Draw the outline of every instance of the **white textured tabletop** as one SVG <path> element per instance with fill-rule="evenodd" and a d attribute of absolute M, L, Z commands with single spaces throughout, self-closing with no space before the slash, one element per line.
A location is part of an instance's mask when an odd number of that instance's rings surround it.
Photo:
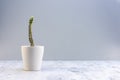
<path fill-rule="evenodd" d="M 24 71 L 22 68 L 22 61 L 0 61 L 0 80 L 120 80 L 120 61 L 43 61 L 42 67 L 41 71 Z"/>

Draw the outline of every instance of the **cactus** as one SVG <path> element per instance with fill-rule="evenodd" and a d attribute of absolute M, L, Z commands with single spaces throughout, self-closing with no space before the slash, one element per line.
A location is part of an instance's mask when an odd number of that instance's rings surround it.
<path fill-rule="evenodd" d="M 34 46 L 34 42 L 32 36 L 32 27 L 33 19 L 33 15 L 29 20 L 29 27 L 28 25 L 29 29 L 29 34 L 28 32 L 29 36 L 28 34 L 29 38 L 30 46 L 34 47 L 32 46 Z"/>

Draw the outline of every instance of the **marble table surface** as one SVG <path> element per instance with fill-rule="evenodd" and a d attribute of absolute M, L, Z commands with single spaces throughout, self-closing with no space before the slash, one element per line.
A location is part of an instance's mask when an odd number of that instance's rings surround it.
<path fill-rule="evenodd" d="M 23 67 L 22 61 L 0 61 L 0 80 L 120 80 L 120 61 L 43 61 L 42 67 L 41 71 L 25 71 L 22 69 Z"/>

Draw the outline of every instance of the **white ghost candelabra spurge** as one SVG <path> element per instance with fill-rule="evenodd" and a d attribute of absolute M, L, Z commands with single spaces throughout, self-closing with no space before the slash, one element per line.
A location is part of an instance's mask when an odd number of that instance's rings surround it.
<path fill-rule="evenodd" d="M 34 45 L 34 41 L 32 35 L 32 28 L 33 18 L 32 16 L 29 20 L 29 24 L 28 28 L 29 26 L 28 33 L 29 38 L 30 46 L 21 46 L 22 55 L 23 65 L 23 69 L 26 70 L 30 71 L 41 70 L 42 63 L 43 59 L 44 50 L 44 46 L 38 46 Z"/>

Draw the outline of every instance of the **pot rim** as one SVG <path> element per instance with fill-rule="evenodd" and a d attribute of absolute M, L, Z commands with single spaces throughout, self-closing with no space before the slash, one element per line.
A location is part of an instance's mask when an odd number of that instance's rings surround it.
<path fill-rule="evenodd" d="M 24 45 L 20 47 L 28 47 L 32 48 L 39 47 L 45 47 L 42 45 L 38 45 L 32 46 L 28 45 Z"/>

